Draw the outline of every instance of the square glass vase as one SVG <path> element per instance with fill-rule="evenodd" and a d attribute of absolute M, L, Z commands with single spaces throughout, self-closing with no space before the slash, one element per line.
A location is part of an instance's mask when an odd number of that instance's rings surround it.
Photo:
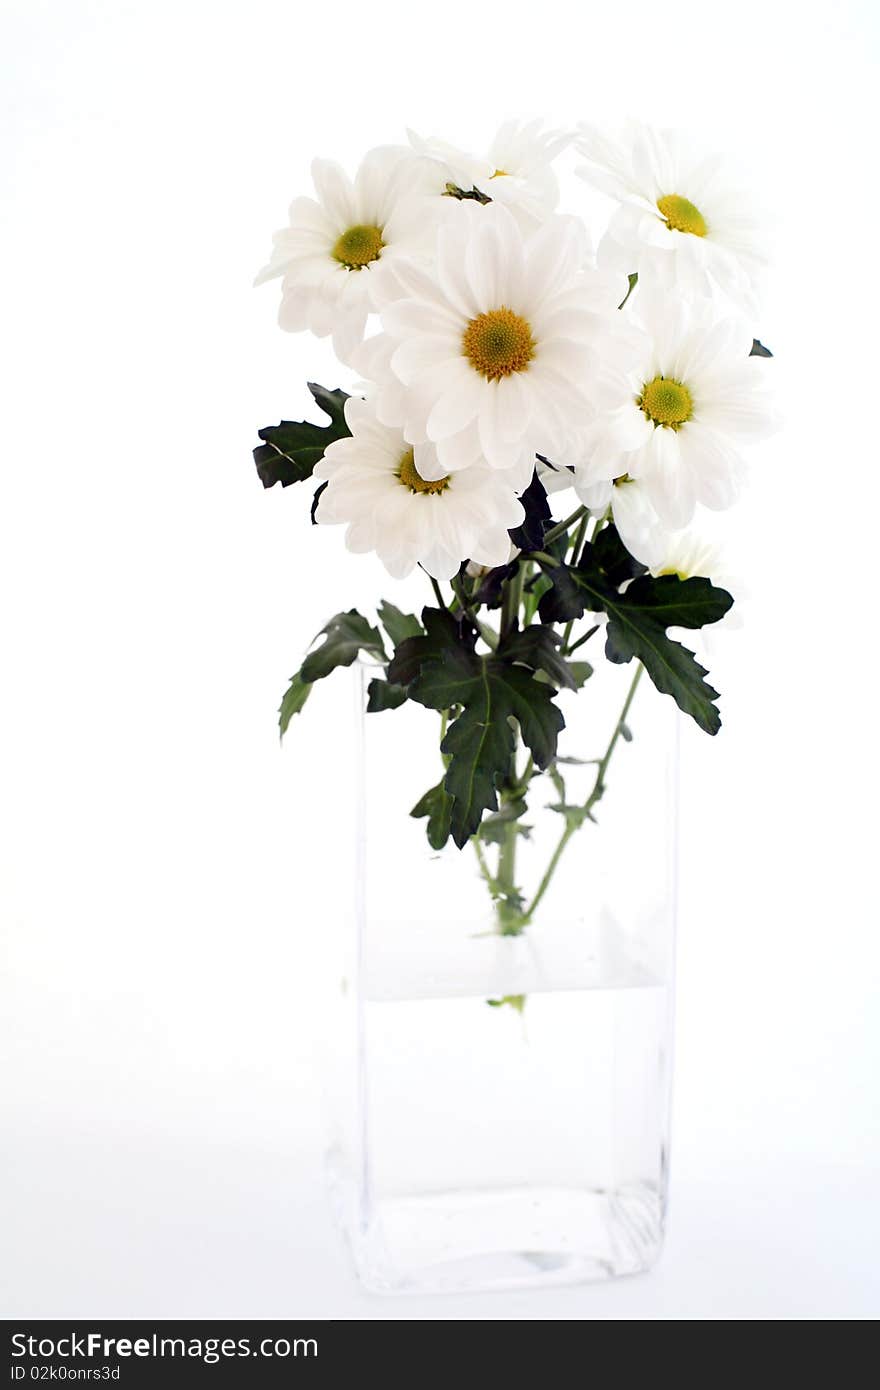
<path fill-rule="evenodd" d="M 555 779 L 545 774 L 530 783 L 527 809 L 511 838 L 501 825 L 479 847 L 430 849 L 424 820 L 407 813 L 442 776 L 439 715 L 416 705 L 366 715 L 366 688 L 376 669 L 353 668 L 354 729 L 347 767 L 356 808 L 355 903 L 338 937 L 326 1070 L 331 1126 L 328 1172 L 334 1205 L 363 1285 L 387 1294 L 500 1289 L 606 1279 L 647 1270 L 661 1252 L 667 1206 L 679 723 L 673 703 L 643 681 L 619 727 L 634 668 L 603 665 L 579 692 L 559 696 L 565 718 Z M 599 777 L 602 789 L 583 824 L 568 839 L 530 921 L 523 927 L 497 897 L 498 858 L 527 915 L 570 819 L 560 807 L 587 804 Z"/>

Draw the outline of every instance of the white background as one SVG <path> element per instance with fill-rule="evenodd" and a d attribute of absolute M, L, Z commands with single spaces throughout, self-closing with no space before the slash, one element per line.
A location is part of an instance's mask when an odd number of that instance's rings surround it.
<path fill-rule="evenodd" d="M 872 4 L 562 4 L 331 4 L 2 0 L 2 355 L 0 359 L 3 795 L 0 870 L 3 951 L 5 1316 L 729 1319 L 868 1318 L 880 1311 L 878 1272 L 876 603 L 877 455 L 877 18 Z M 340 381 L 325 345 L 276 330 L 276 288 L 249 288 L 315 152 L 354 162 L 368 145 L 401 139 L 404 125 L 477 146 L 511 113 L 607 123 L 626 113 L 688 128 L 736 155 L 769 211 L 777 261 L 758 334 L 772 346 L 786 429 L 763 449 L 736 522 L 752 597 L 747 626 L 724 653 L 725 730 L 715 742 L 686 730 L 673 1211 L 668 1251 L 653 1275 L 609 1287 L 402 1302 L 375 1300 L 356 1289 L 322 1203 L 313 1038 L 315 946 L 340 891 L 332 792 L 332 720 L 317 700 L 281 754 L 273 714 L 285 681 L 326 616 L 393 591 L 374 562 L 346 556 L 338 532 L 307 527 L 307 498 L 261 490 L 249 459 L 256 427 L 303 411 L 305 378 Z"/>

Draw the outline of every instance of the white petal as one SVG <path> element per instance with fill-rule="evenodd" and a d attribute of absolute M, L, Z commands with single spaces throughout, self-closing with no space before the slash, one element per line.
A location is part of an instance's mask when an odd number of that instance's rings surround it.
<path fill-rule="evenodd" d="M 695 506 L 695 494 L 692 476 L 685 460 L 675 430 L 657 427 L 647 447 L 650 458 L 650 466 L 644 477 L 645 490 L 659 517 L 671 529 L 681 529 L 691 522 Z"/>
<path fill-rule="evenodd" d="M 340 165 L 334 161 L 317 158 L 312 161 L 311 171 L 314 183 L 320 202 L 333 224 L 338 227 L 340 233 L 356 223 L 355 194 L 352 183 Z"/>
<path fill-rule="evenodd" d="M 459 359 L 459 369 L 433 407 L 428 418 L 426 428 L 428 436 L 431 440 L 437 441 L 458 433 L 468 425 L 484 407 L 484 403 L 487 396 L 487 383 L 478 374 L 467 368 L 463 359 Z"/>

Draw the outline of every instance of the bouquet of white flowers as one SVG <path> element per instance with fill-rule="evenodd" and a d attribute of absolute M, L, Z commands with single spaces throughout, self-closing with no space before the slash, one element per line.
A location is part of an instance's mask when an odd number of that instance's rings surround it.
<path fill-rule="evenodd" d="M 772 423 L 763 378 L 768 352 L 753 336 L 757 240 L 741 194 L 726 187 L 717 161 L 690 157 L 681 141 L 634 126 L 615 144 L 586 126 L 567 133 L 511 123 L 502 127 L 484 159 L 411 134 L 409 144 L 369 152 L 352 181 L 336 163 L 314 161 L 315 198 L 297 197 L 259 280 L 282 278 L 281 327 L 331 337 L 335 351 L 357 380 L 350 392 L 309 385 L 328 423 L 286 422 L 263 429 L 254 459 L 264 487 L 318 480 L 311 516 L 317 525 L 342 524 L 350 551 L 375 551 L 395 580 L 421 566 L 433 597 L 418 617 L 381 601 L 376 627 L 355 608 L 331 618 L 282 699 L 281 734 L 323 677 L 363 656 L 383 666 L 369 686 L 369 712 L 390 711 L 412 700 L 439 712 L 443 775 L 411 811 L 426 820 L 430 846 L 473 844 L 505 935 L 527 926 L 567 841 L 593 815 L 642 670 L 710 735 L 719 730 L 718 697 L 693 653 L 668 632 L 718 623 L 733 604 L 690 528 L 698 508 L 726 509 L 736 500 L 744 474 L 740 445 L 763 435 Z M 597 633 L 611 663 L 636 663 L 633 681 L 589 795 L 583 803 L 567 803 L 557 758 L 560 688 L 580 689 L 593 673 L 584 650 Z M 564 823 L 556 853 L 530 902 L 515 881 L 515 849 L 533 780 L 551 777 Z M 594 256 L 583 219 L 559 211 L 555 162 L 572 148 L 582 157 L 577 173 L 618 203 Z M 576 493 L 558 520 L 551 505 L 565 488 Z"/>

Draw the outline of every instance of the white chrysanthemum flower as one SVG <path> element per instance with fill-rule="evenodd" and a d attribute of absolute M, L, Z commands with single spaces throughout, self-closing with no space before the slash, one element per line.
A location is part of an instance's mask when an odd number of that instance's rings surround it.
<path fill-rule="evenodd" d="M 719 160 L 692 156 L 680 137 L 631 123 L 623 143 L 612 142 L 588 125 L 581 125 L 577 149 L 588 162 L 577 170 L 580 176 L 620 202 L 599 249 L 599 263 L 639 275 L 640 280 L 666 290 L 676 287 L 689 292 L 709 293 L 713 282 L 750 312 L 754 307 L 754 278 L 764 260 L 755 221 L 740 190 L 728 186 Z"/>
<path fill-rule="evenodd" d="M 626 370 L 636 358 L 638 334 L 615 309 L 621 297 L 621 279 L 584 268 L 587 252 L 583 227 L 577 219 L 555 216 L 525 237 L 510 214 L 497 204 L 483 207 L 468 203 L 439 232 L 436 264 L 429 273 L 413 266 L 408 273 L 408 295 L 383 309 L 384 336 L 367 344 L 356 365 L 377 383 L 377 412 L 386 423 L 401 425 L 410 444 L 434 443 L 440 477 L 485 460 L 492 469 L 511 470 L 513 487 L 519 491 L 531 480 L 536 453 L 561 454 L 572 431 L 591 419 L 598 402 L 618 401 L 627 391 Z"/>
<path fill-rule="evenodd" d="M 432 444 L 410 445 L 399 428 L 385 426 L 377 418 L 371 402 L 351 396 L 345 406 L 346 421 L 353 434 L 329 444 L 314 476 L 328 480 L 315 512 L 318 524 L 347 524 L 346 545 L 353 553 L 375 551 L 392 576 L 403 579 L 419 562 L 434 579 L 450 580 L 464 561 L 473 560 L 490 568 L 507 562 L 511 547 L 508 530 L 523 523 L 524 509 L 505 477 L 482 467 L 440 477 Z"/>
<path fill-rule="evenodd" d="M 543 129 L 541 120 L 523 122 L 511 120 L 501 124 L 485 157 L 474 156 L 436 138 L 423 139 L 414 132 L 408 132 L 411 144 L 419 156 L 435 161 L 442 192 L 449 181 L 466 191 L 476 188 L 486 197 L 505 204 L 526 227 L 540 223 L 556 208 L 559 198 L 559 184 L 552 166 L 556 158 L 572 141 L 573 133 Z"/>
<path fill-rule="evenodd" d="M 625 475 L 640 482 L 661 523 L 674 531 L 689 525 L 698 502 L 713 510 L 724 510 L 736 500 L 744 469 L 738 447 L 771 433 L 774 423 L 765 388 L 767 361 L 751 355 L 752 333 L 737 320 L 718 320 L 705 302 L 666 301 L 640 294 L 636 309 L 647 331 L 645 347 L 635 365 L 629 388 L 615 408 L 596 420 L 583 435 L 585 456 L 577 471 L 577 491 Z"/>
<path fill-rule="evenodd" d="M 353 181 L 336 162 L 314 159 L 311 170 L 318 200 L 298 196 L 290 206 L 290 225 L 275 234 L 271 259 L 255 280 L 256 285 L 283 275 L 279 323 L 287 331 L 310 330 L 321 338 L 332 333 L 335 352 L 344 362 L 363 339 L 367 317 L 384 297 L 393 296 L 395 268 L 401 260 L 431 253 L 439 210 L 435 199 L 424 196 L 432 189 L 432 169 L 404 147 L 379 147 L 367 153 Z"/>

